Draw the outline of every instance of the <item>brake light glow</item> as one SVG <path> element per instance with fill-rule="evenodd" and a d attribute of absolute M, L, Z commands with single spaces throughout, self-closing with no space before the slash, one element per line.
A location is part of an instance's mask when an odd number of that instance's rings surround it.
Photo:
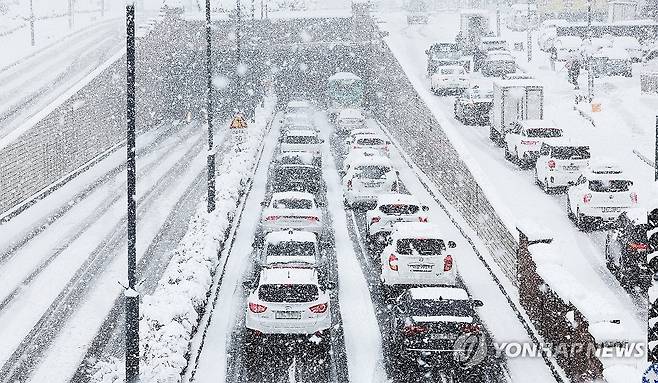
<path fill-rule="evenodd" d="M 267 309 L 267 307 L 266 306 L 250 302 L 249 304 L 249 308 L 251 312 L 256 313 L 262 313 L 266 311 Z"/>
<path fill-rule="evenodd" d="M 266 219 L 266 221 L 272 221 L 276 220 L 280 218 L 279 216 L 267 216 Z"/>
<path fill-rule="evenodd" d="M 392 254 L 391 254 L 388 261 L 390 269 L 393 271 L 398 271 L 398 259 L 396 255 Z"/>
<path fill-rule="evenodd" d="M 453 265 L 453 259 L 451 255 L 446 255 L 446 257 L 444 259 L 444 272 L 447 272 L 451 270 Z"/>
<path fill-rule="evenodd" d="M 554 169 L 556 166 L 556 162 L 553 160 L 549 160 L 547 164 L 549 169 Z"/>
<path fill-rule="evenodd" d="M 462 326 L 462 331 L 465 333 L 477 333 L 481 330 L 479 325 L 477 324 L 467 323 Z"/>
<path fill-rule="evenodd" d="M 309 307 L 310 311 L 316 314 L 320 314 L 326 312 L 328 305 L 327 303 L 322 303 Z"/>
<path fill-rule="evenodd" d="M 411 336 L 428 332 L 428 327 L 419 325 L 412 324 L 410 325 L 405 325 L 403 329 L 403 333 L 407 336 Z"/>
<path fill-rule="evenodd" d="M 643 252 L 647 250 L 648 249 L 648 245 L 645 243 L 634 243 L 632 242 L 628 244 L 629 251 L 630 250 L 634 250 L 639 252 Z"/>
<path fill-rule="evenodd" d="M 426 223 L 428 222 L 428 218 L 426 217 L 418 217 L 419 222 L 422 222 Z"/>
<path fill-rule="evenodd" d="M 372 216 L 371 223 L 376 223 L 380 222 L 381 218 L 377 216 L 373 217 Z"/>
<path fill-rule="evenodd" d="M 583 201 L 584 203 L 588 203 L 590 202 L 592 198 L 592 194 L 590 193 L 588 193 L 583 196 Z"/>
<path fill-rule="evenodd" d="M 309 216 L 305 217 L 308 221 L 313 222 L 318 222 L 319 220 L 319 218 L 315 216 Z"/>
<path fill-rule="evenodd" d="M 638 198 L 637 193 L 633 192 L 631 192 L 630 195 L 631 202 L 634 204 L 637 204 L 638 202 Z"/>

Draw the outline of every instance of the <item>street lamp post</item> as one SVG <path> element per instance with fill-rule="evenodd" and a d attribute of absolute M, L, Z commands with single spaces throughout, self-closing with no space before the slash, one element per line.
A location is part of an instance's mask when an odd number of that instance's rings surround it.
<path fill-rule="evenodd" d="M 527 12 L 527 60 L 529 63 L 532 59 L 532 31 L 531 24 L 530 9 L 530 5 L 528 2 L 527 7 L 528 5 Z"/>
<path fill-rule="evenodd" d="M 127 202 L 128 284 L 125 294 L 126 321 L 125 326 L 126 333 L 125 346 L 125 366 L 127 383 L 134 383 L 138 381 L 139 375 L 139 295 L 135 292 L 136 284 L 136 170 L 135 147 L 135 30 L 134 19 L 135 15 L 134 0 L 128 0 L 126 4 L 126 26 L 127 98 Z"/>
<path fill-rule="evenodd" d="M 587 57 L 588 83 L 588 97 L 590 104 L 594 97 L 594 77 L 592 63 L 592 55 L 593 51 L 592 46 L 592 0 L 587 0 L 588 23 L 587 32 L 589 47 L 590 48 Z"/>
<path fill-rule="evenodd" d="M 35 34 L 34 25 L 35 21 L 33 7 L 33 0 L 30 0 L 30 28 L 31 42 L 31 46 L 35 46 Z"/>
<path fill-rule="evenodd" d="M 213 144 L 213 106 L 212 83 L 212 68 L 211 33 L 210 0 L 206 0 L 206 59 L 207 81 L 207 119 L 208 133 L 207 178 L 207 190 L 208 194 L 207 199 L 207 211 L 210 213 L 215 210 L 215 154 Z"/>

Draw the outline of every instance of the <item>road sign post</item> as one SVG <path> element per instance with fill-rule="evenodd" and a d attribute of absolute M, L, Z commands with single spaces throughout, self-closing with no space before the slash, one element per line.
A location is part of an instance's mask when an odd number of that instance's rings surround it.
<path fill-rule="evenodd" d="M 212 62 L 211 39 L 211 31 L 210 0 L 206 0 L 206 68 L 207 82 L 206 86 L 207 98 L 207 116 L 208 138 L 207 171 L 207 212 L 210 213 L 215 210 L 215 153 L 213 149 L 213 116 L 214 112 L 213 107 L 212 80 Z"/>

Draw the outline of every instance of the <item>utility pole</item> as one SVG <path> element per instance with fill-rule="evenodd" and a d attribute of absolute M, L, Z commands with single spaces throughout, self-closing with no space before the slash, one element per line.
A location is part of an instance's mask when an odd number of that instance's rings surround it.
<path fill-rule="evenodd" d="M 527 11 L 527 60 L 529 63 L 532 59 L 532 30 L 531 26 L 530 7 L 530 2 L 526 5 L 528 6 Z"/>
<path fill-rule="evenodd" d="M 592 63 L 592 56 L 593 52 L 592 45 L 592 0 L 587 0 L 588 23 L 587 32 L 589 51 L 587 57 L 588 83 L 588 97 L 590 104 L 594 97 L 594 77 Z"/>
<path fill-rule="evenodd" d="M 35 20 L 33 6 L 33 0 L 30 0 L 30 28 L 31 42 L 31 46 L 35 46 L 35 32 L 34 28 Z"/>
<path fill-rule="evenodd" d="M 254 20 L 255 18 L 255 0 L 251 0 L 251 19 Z"/>
<path fill-rule="evenodd" d="M 213 144 L 213 105 L 212 82 L 212 67 L 211 34 L 210 0 L 206 0 L 206 58 L 207 80 L 207 119 L 208 133 L 207 180 L 208 203 L 207 208 L 208 213 L 215 211 L 215 154 Z"/>
<path fill-rule="evenodd" d="M 101 0 L 100 4 L 101 8 L 100 6 L 100 11 L 101 17 L 104 17 L 105 8 L 104 4 L 105 6 L 105 0 Z"/>
<path fill-rule="evenodd" d="M 500 7 L 499 3 L 497 3 L 496 8 L 496 36 L 499 37 L 500 37 L 501 33 L 501 29 L 500 25 L 501 19 Z"/>
<path fill-rule="evenodd" d="M 69 29 L 72 29 L 74 22 L 74 0 L 68 0 L 68 13 Z"/>
<path fill-rule="evenodd" d="M 241 10 L 241 0 L 236 0 L 237 19 L 236 32 L 236 64 L 235 68 L 237 77 L 236 78 L 237 82 L 237 86 L 235 86 L 236 95 L 235 99 L 237 104 L 235 108 L 239 110 L 237 111 L 242 111 L 242 99 L 241 90 L 242 86 L 241 75 L 239 72 L 242 59 L 241 58 L 242 43 L 241 38 L 242 19 Z"/>
<path fill-rule="evenodd" d="M 127 383 L 136 383 L 139 379 L 139 296 L 135 290 L 136 286 L 136 170 L 135 147 L 135 22 L 135 9 L 134 0 L 126 0 L 126 30 L 127 90 L 127 202 L 128 266 L 128 286 L 125 292 L 125 302 L 126 316 L 125 331 L 126 336 L 125 343 L 125 366 Z"/>
<path fill-rule="evenodd" d="M 264 17 L 264 0 L 261 0 L 260 5 L 260 19 L 262 20 Z"/>
<path fill-rule="evenodd" d="M 658 116 L 656 116 L 656 126 L 655 124 L 656 129 L 655 156 L 654 168 L 655 174 L 655 181 L 658 182 Z"/>

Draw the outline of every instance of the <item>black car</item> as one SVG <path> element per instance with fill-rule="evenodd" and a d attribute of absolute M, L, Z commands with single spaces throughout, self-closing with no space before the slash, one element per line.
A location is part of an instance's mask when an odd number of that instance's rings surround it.
<path fill-rule="evenodd" d="M 645 291 L 651 285 L 651 277 L 647 267 L 647 256 L 650 251 L 650 243 L 647 233 L 649 226 L 646 220 L 646 213 L 625 212 L 620 215 L 606 235 L 605 248 L 606 263 L 607 267 L 618 280 L 623 287 L 629 290 L 636 290 Z M 650 262 L 658 262 L 658 252 L 650 255 Z"/>
<path fill-rule="evenodd" d="M 303 164 L 279 164 L 274 167 L 273 173 L 273 192 L 299 191 L 313 194 L 317 196 L 321 196 L 325 187 L 323 181 L 321 168 L 315 165 Z"/>
<path fill-rule="evenodd" d="M 480 300 L 472 300 L 464 289 L 453 287 L 418 287 L 406 290 L 392 304 L 390 314 L 390 360 L 398 365 L 396 369 L 414 364 L 409 361 L 415 361 L 422 366 L 454 366 L 463 361 L 458 356 L 465 355 L 482 358 L 480 362 L 487 356 L 486 336 L 480 324 L 475 308 L 483 305 Z M 463 340 L 477 338 L 477 347 L 465 349 L 467 342 Z"/>
<path fill-rule="evenodd" d="M 493 102 L 493 93 L 475 86 L 466 90 L 464 93 L 455 99 L 454 110 L 455 119 L 467 125 L 480 125 L 484 126 L 489 124 L 489 115 Z"/>

